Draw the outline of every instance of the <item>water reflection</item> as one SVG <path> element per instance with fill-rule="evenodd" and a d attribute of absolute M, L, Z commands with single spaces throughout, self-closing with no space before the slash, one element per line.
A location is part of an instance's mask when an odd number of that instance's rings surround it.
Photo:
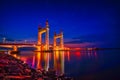
<path fill-rule="evenodd" d="M 24 61 L 24 62 L 29 64 L 32 67 L 36 69 L 45 69 L 47 72 L 49 68 L 54 68 L 57 72 L 57 74 L 65 73 L 69 72 L 67 73 L 77 73 L 83 64 L 80 62 L 82 61 L 86 59 L 86 60 L 95 59 L 96 59 L 97 55 L 96 51 L 94 50 L 80 50 L 76 51 L 61 51 L 45 52 L 21 52 L 21 55 L 18 55 L 14 54 L 13 56 Z M 71 70 L 73 69 L 73 66 L 72 65 L 74 65 L 77 69 L 77 71 L 75 72 L 69 71 L 67 70 Z M 72 66 L 71 68 L 70 66 L 71 66 Z"/>
<path fill-rule="evenodd" d="M 67 56 L 69 62 L 70 60 L 70 51 L 67 51 Z"/>
<path fill-rule="evenodd" d="M 33 55 L 32 63 L 32 67 L 34 67 L 35 61 L 35 55 Z"/>
<path fill-rule="evenodd" d="M 53 55 L 54 53 L 54 69 L 57 70 L 58 74 L 60 73 L 64 73 L 64 51 L 54 51 Z"/>
<path fill-rule="evenodd" d="M 37 69 L 41 69 L 42 68 L 46 70 L 48 70 L 50 66 L 51 69 L 51 67 L 55 69 L 58 73 L 58 74 L 63 73 L 64 73 L 64 51 L 54 51 L 53 53 L 47 52 L 34 52 L 34 54 L 32 60 L 32 67 L 33 67 Z"/>
<path fill-rule="evenodd" d="M 44 69 L 48 71 L 49 65 L 49 54 L 51 53 L 46 52 L 48 53 L 42 52 L 34 52 L 33 54 L 32 63 L 32 67 L 38 69 Z"/>
<path fill-rule="evenodd" d="M 18 59 L 20 59 L 20 56 L 16 55 L 18 54 L 13 54 L 12 56 Z"/>
<path fill-rule="evenodd" d="M 87 53 L 89 58 L 97 58 L 97 55 L 96 50 L 88 50 Z"/>

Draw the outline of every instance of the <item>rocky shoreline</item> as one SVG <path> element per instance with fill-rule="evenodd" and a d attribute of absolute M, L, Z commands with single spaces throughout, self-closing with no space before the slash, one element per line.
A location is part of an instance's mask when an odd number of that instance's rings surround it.
<path fill-rule="evenodd" d="M 0 52 L 0 80 L 73 80 L 73 78 L 66 77 L 64 74 L 58 75 L 56 75 L 56 71 L 53 69 L 48 69 L 48 71 L 46 71 L 42 69 L 37 70 L 30 67 L 29 65 L 18 59 L 17 59 L 14 57 L 10 55 L 3 53 Z"/>

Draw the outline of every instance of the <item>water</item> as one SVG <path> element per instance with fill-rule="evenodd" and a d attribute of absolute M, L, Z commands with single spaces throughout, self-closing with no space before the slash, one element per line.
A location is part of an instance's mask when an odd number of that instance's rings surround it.
<path fill-rule="evenodd" d="M 21 51 L 21 54 L 19 55 L 13 55 L 16 57 L 22 60 L 26 63 L 28 63 L 31 67 L 39 69 L 39 68 L 41 69 L 42 68 L 48 70 L 48 68 L 55 68 L 53 69 L 57 70 L 57 74 L 65 73 L 68 77 L 74 77 L 75 80 L 120 80 L 119 76 L 120 72 L 120 50 L 87 50 L 82 50 L 80 51 L 61 51 L 47 52 L 43 52 L 25 51 Z"/>

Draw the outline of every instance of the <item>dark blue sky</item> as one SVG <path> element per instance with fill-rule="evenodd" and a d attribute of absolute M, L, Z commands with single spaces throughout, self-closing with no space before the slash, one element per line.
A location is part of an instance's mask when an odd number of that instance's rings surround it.
<path fill-rule="evenodd" d="M 53 35 L 55 30 L 58 34 L 62 29 L 64 32 L 65 43 L 69 46 L 91 47 L 120 47 L 119 44 L 119 40 L 120 40 L 119 36 L 120 32 L 119 33 L 120 27 L 119 29 L 120 23 L 120 2 L 117 0 L 86 0 L 82 1 L 78 0 L 0 0 L 0 40 L 4 37 L 5 37 L 10 40 L 37 40 L 37 32 L 38 26 L 39 24 L 44 27 L 46 19 L 50 20 L 49 21 L 50 29 L 50 39 L 52 43 Z"/>

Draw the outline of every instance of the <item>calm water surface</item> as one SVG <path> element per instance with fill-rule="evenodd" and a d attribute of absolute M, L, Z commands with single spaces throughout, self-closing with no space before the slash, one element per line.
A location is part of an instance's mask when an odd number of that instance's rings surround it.
<path fill-rule="evenodd" d="M 26 63 L 28 63 L 31 67 L 39 69 L 39 68 L 41 69 L 42 68 L 48 70 L 48 68 L 54 68 L 57 72 L 57 74 L 65 73 L 68 76 L 76 78 L 74 79 L 77 80 L 120 80 L 119 76 L 120 72 L 120 50 L 97 50 L 99 51 L 93 50 L 83 50 L 79 51 L 55 51 L 50 53 L 46 52 L 42 52 L 26 51 L 21 51 L 21 54 L 19 55 L 13 55 L 16 57 L 22 60 Z"/>

